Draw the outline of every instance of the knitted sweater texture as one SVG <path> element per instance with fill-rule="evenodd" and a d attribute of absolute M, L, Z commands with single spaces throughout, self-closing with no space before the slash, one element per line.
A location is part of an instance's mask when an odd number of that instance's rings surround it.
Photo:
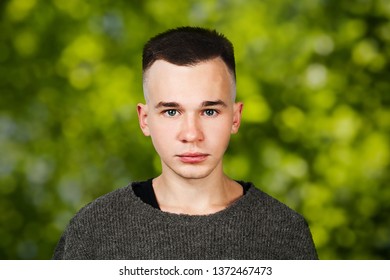
<path fill-rule="evenodd" d="M 272 197 L 257 189 L 252 185 L 244 196 L 225 209 L 216 213 L 208 215 L 188 215 L 167 213 L 154 208 L 140 200 L 134 193 L 131 185 L 105 195 L 92 202 L 79 211 L 70 222 L 62 236 L 53 255 L 53 259 L 318 259 L 309 228 L 303 217 Z"/>

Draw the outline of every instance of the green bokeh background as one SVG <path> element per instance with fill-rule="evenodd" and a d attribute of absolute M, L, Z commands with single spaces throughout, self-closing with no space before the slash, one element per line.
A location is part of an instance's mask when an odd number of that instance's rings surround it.
<path fill-rule="evenodd" d="M 242 126 L 238 135 L 234 135 L 226 156 L 225 169 L 233 178 L 250 181 L 304 215 L 309 223 L 321 259 L 390 259 L 390 253 L 390 108 L 390 1 L 386 0 L 240 0 L 199 1 L 59 0 L 2 0 L 0 7 L 0 259 L 50 259 L 56 243 L 69 220 L 82 206 L 103 194 L 126 185 L 129 181 L 146 179 L 159 173 L 159 161 L 149 139 L 143 136 L 137 124 L 136 104 L 143 101 L 141 79 L 141 55 L 143 44 L 152 36 L 166 29 L 182 25 L 193 25 L 214 28 L 226 35 L 235 45 L 237 65 L 238 99 L 245 103 Z"/>

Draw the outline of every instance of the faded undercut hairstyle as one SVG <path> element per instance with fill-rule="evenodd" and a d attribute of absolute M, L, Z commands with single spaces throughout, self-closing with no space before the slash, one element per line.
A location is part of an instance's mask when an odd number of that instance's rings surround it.
<path fill-rule="evenodd" d="M 193 66 L 201 62 L 220 57 L 224 62 L 231 73 L 234 80 L 236 79 L 235 66 L 234 51 L 232 43 L 223 35 L 213 30 L 197 27 L 180 27 L 175 29 L 171 29 L 152 38 L 145 44 L 143 51 L 143 58 L 142 63 L 144 79 L 145 79 L 145 73 L 152 65 L 156 60 L 162 60 L 180 66 Z"/>

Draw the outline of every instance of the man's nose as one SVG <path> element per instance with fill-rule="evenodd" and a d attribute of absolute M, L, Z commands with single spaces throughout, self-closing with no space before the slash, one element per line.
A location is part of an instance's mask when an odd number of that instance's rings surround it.
<path fill-rule="evenodd" d="M 197 116 L 191 115 L 186 116 L 188 117 L 183 118 L 183 123 L 182 121 L 179 137 L 180 141 L 185 142 L 194 142 L 201 141 L 205 138 L 204 137 L 201 125 L 201 121 Z"/>

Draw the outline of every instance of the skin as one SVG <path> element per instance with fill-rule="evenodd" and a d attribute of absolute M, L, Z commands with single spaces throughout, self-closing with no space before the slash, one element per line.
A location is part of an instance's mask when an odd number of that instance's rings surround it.
<path fill-rule="evenodd" d="M 191 66 L 178 66 L 162 60 L 157 61 L 145 72 L 144 88 L 146 99 L 146 104 L 138 104 L 137 109 L 141 129 L 145 136 L 150 136 L 154 146 L 161 159 L 162 169 L 161 175 L 153 180 L 153 185 L 159 205 L 162 211 L 181 214 L 198 215 L 212 214 L 225 208 L 242 196 L 242 187 L 223 173 L 223 156 L 228 146 L 231 134 L 237 133 L 240 125 L 243 104 L 234 101 L 235 91 L 235 82 L 225 63 L 219 57 Z"/>

